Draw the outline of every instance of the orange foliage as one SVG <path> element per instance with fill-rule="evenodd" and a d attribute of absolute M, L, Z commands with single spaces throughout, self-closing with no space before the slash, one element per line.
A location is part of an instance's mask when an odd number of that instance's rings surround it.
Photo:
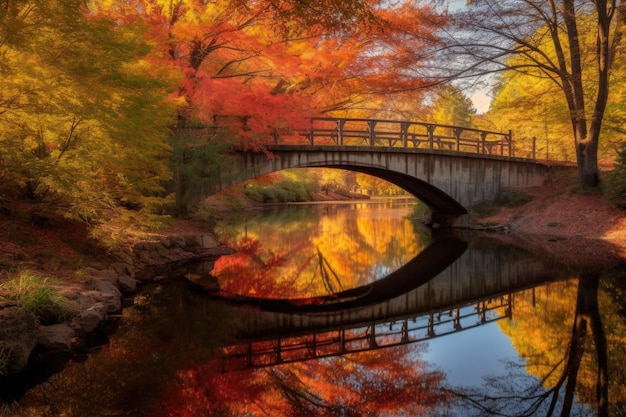
<path fill-rule="evenodd" d="M 442 407 L 450 400 L 450 394 L 439 389 L 445 377 L 443 373 L 429 370 L 426 364 L 414 358 L 415 350 L 419 351 L 419 345 L 396 347 L 392 353 L 382 350 L 284 365 L 269 368 L 228 373 L 222 373 L 217 360 L 179 373 L 180 384 L 161 404 L 160 410 L 155 410 L 155 416 L 241 415 L 258 416 L 269 415 L 292 416 L 349 416 L 393 414 L 403 413 L 411 415 Z"/>
<path fill-rule="evenodd" d="M 362 105 L 363 100 L 373 100 L 372 94 L 385 94 L 418 89 L 429 83 L 418 71 L 424 49 L 436 41 L 435 30 L 445 24 L 445 18 L 432 3 L 417 4 L 412 1 L 391 4 L 370 0 L 347 2 L 336 0 L 326 0 L 318 2 L 270 1 L 246 2 L 220 0 L 209 2 L 194 0 L 136 0 L 124 2 L 104 2 L 95 2 L 99 12 L 113 15 L 120 23 L 142 19 L 165 64 L 179 70 L 182 78 L 174 93 L 185 103 L 179 108 L 179 121 L 185 125 L 196 119 L 213 126 L 228 127 L 239 133 L 241 148 L 260 150 L 281 130 L 304 127 L 304 118 Z"/>

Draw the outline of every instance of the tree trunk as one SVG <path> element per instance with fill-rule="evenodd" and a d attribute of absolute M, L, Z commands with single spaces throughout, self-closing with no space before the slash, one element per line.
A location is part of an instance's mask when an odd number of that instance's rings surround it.
<path fill-rule="evenodd" d="M 580 44 L 575 3 L 573 0 L 562 0 L 563 20 L 565 24 L 569 48 L 569 62 L 570 72 L 567 76 L 567 66 L 563 57 L 559 60 L 562 72 L 563 89 L 567 101 L 575 139 L 577 164 L 580 185 L 584 188 L 596 187 L 599 183 L 597 153 L 600 123 L 603 115 L 604 105 L 595 106 L 591 127 L 591 131 L 587 131 L 587 125 L 585 105 L 585 91 L 583 81 L 583 73 L 582 56 Z M 602 87 L 600 99 L 604 99 L 602 104 L 606 103 L 605 91 Z M 560 46 L 558 38 L 553 40 L 556 46 Z M 607 86 L 603 83 L 599 82 L 600 86 Z M 563 53 L 560 47 L 556 50 Z"/>
<path fill-rule="evenodd" d="M 608 351 L 606 335 L 604 331 L 604 327 L 600 313 L 598 299 L 599 275 L 596 273 L 581 273 L 579 279 L 579 302 L 577 307 L 581 314 L 585 315 L 588 320 L 593 336 L 597 358 L 598 365 L 597 372 L 596 389 L 597 415 L 600 417 L 608 417 L 609 414 L 608 409 L 608 377 Z"/>
<path fill-rule="evenodd" d="M 579 152 L 580 144 L 577 143 L 577 155 L 579 179 L 582 186 L 586 188 L 599 186 L 598 146 L 604 115 L 609 94 L 609 71 L 613 52 L 610 43 L 610 29 L 616 6 L 615 1 L 595 1 L 597 14 L 597 28 L 596 45 L 597 55 L 596 59 L 598 72 L 597 87 L 598 87 L 590 125 L 589 140 Z"/>
<path fill-rule="evenodd" d="M 598 139 L 591 138 L 588 140 L 580 140 L 577 136 L 576 141 L 576 154 L 579 183 L 584 188 L 593 188 L 599 186 L 599 171 L 597 154 L 598 146 Z"/>

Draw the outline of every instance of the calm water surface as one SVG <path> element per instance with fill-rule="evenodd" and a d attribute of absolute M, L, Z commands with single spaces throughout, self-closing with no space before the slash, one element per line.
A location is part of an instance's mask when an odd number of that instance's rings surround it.
<path fill-rule="evenodd" d="M 237 254 L 216 260 L 212 270 L 221 290 L 208 292 L 180 277 L 201 278 L 202 269 L 182 271 L 147 288 L 123 314 L 118 330 L 101 350 L 81 363 L 72 362 L 61 372 L 29 391 L 11 411 L 14 415 L 37 416 L 289 416 L 569 416 L 626 415 L 626 360 L 625 275 L 623 267 L 579 272 L 555 263 L 545 254 L 536 255 L 523 242 L 510 239 L 506 245 L 496 242 L 501 236 L 434 234 L 408 220 L 412 204 L 396 200 L 372 203 L 297 205 L 253 213 L 223 221 L 217 229 L 220 239 L 237 250 Z"/>

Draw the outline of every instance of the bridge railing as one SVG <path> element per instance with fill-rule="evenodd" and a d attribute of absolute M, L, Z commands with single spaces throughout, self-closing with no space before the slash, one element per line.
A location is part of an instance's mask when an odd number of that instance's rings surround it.
<path fill-rule="evenodd" d="M 337 356 L 424 341 L 477 327 L 489 323 L 512 317 L 512 298 L 511 293 L 494 298 L 488 297 L 474 302 L 426 314 L 340 327 L 332 330 L 320 330 L 305 334 L 259 340 L 224 348 L 221 358 L 222 372 L 251 368 L 259 368 L 281 364 Z"/>
<path fill-rule="evenodd" d="M 436 149 L 483 154 L 512 156 L 512 131 L 505 133 L 455 126 L 418 122 L 347 118 L 312 118 L 308 129 L 299 131 L 295 134 L 285 135 L 276 135 L 276 144 L 291 143 L 298 142 L 302 144 L 319 145 L 360 146 L 383 146 L 387 147 Z"/>

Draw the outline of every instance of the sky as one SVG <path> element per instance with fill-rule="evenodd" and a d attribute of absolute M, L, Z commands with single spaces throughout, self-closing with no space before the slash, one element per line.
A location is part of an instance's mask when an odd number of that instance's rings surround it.
<path fill-rule="evenodd" d="M 470 96 L 471 101 L 476 109 L 478 114 L 482 114 L 488 111 L 491 102 L 491 98 L 481 91 L 477 91 Z"/>

